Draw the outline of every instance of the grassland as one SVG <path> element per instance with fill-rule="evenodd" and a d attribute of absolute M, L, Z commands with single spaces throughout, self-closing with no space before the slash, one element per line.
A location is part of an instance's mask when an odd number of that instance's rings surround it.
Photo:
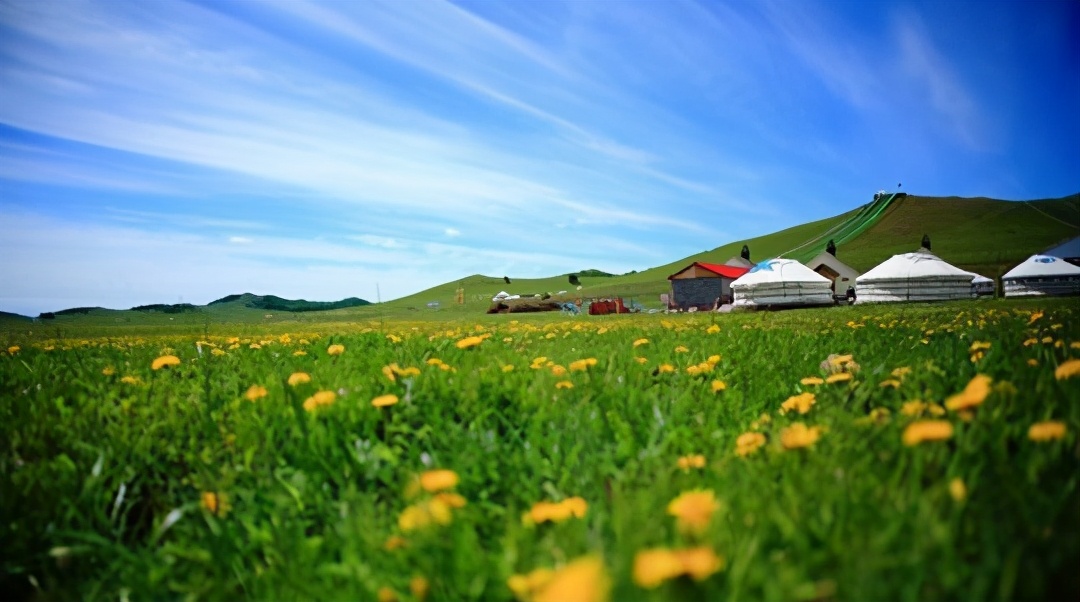
<path fill-rule="evenodd" d="M 0 357 L 0 587 L 14 599 L 570 600 L 948 600 L 1077 599 L 1080 595 L 1080 447 L 1080 311 L 1070 301 L 993 301 L 911 306 L 847 307 L 759 314 L 652 316 L 482 316 L 464 320 L 279 321 L 227 323 L 197 315 L 141 324 L 64 320 L 3 330 Z"/>

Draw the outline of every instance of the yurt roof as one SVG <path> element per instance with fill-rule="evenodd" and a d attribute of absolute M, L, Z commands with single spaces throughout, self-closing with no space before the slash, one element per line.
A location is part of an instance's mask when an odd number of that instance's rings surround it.
<path fill-rule="evenodd" d="M 749 272 L 732 282 L 732 287 L 742 287 L 760 284 L 778 282 L 822 283 L 830 287 L 832 282 L 799 262 L 791 259 L 778 258 L 764 261 L 757 264 Z"/>
<path fill-rule="evenodd" d="M 1049 277 L 1058 276 L 1071 276 L 1080 275 L 1080 268 L 1067 262 L 1060 258 L 1046 255 L 1033 255 L 1006 273 L 1003 278 Z"/>
<path fill-rule="evenodd" d="M 974 278 L 973 274 L 950 264 L 931 253 L 923 252 L 912 252 L 894 256 L 878 265 L 857 278 L 857 282 L 868 282 L 884 280 L 927 279 L 947 277 L 963 277 Z"/>

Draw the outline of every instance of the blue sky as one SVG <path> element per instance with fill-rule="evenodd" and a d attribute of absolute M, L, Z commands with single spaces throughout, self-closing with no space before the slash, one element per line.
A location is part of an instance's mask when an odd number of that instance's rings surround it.
<path fill-rule="evenodd" d="M 912 194 L 1028 199 L 1058 197 L 1080 191 L 1080 5 L 1074 2 L 605 1 L 171 2 L 0 0 L 0 267 L 0 310 L 29 314 L 75 306 L 125 307 L 160 302 L 204 302 L 244 291 L 325 301 L 351 296 L 391 299 L 474 273 L 538 278 L 593 267 L 616 273 L 656 266 L 702 250 L 850 210 L 900 182 Z"/>

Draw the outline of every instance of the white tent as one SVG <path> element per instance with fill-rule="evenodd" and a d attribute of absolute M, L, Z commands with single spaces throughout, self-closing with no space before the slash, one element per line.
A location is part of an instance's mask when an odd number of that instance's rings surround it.
<path fill-rule="evenodd" d="M 972 284 L 975 274 L 960 269 L 925 251 L 920 251 L 893 256 L 856 279 L 856 303 L 875 303 L 913 301 L 928 301 L 973 298 Z"/>
<path fill-rule="evenodd" d="M 975 273 L 971 273 L 974 277 L 971 285 L 971 289 L 974 296 L 987 295 L 993 295 L 996 289 L 996 285 L 993 279 Z"/>
<path fill-rule="evenodd" d="M 732 282 L 731 287 L 734 297 L 734 306 L 740 307 L 824 305 L 833 303 L 831 281 L 794 260 L 778 258 L 765 261 L 758 264 L 748 272 Z"/>
<path fill-rule="evenodd" d="M 1080 268 L 1056 257 L 1044 255 L 1034 255 L 1009 271 L 1002 278 L 1005 297 L 1017 296 L 1062 295 L 1080 294 Z"/>

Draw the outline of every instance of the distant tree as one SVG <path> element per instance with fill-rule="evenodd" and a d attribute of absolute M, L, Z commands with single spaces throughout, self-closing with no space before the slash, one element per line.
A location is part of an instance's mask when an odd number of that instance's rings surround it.
<path fill-rule="evenodd" d="M 928 234 L 924 234 L 922 238 L 921 245 L 924 249 L 931 250 L 931 242 L 930 238 Z"/>
<path fill-rule="evenodd" d="M 829 239 L 826 250 L 827 252 L 835 257 L 836 255 L 836 246 L 833 239 Z"/>
<path fill-rule="evenodd" d="M 741 257 L 746 260 L 750 262 L 750 251 L 748 245 L 743 245 L 741 252 Z"/>
<path fill-rule="evenodd" d="M 503 277 L 505 285 L 506 284 L 511 284 L 511 280 L 509 277 L 505 276 Z"/>
<path fill-rule="evenodd" d="M 42 312 L 44 313 L 40 313 L 38 317 L 41 319 L 55 319 L 56 315 L 52 312 Z"/>
<path fill-rule="evenodd" d="M 580 281 L 578 275 L 576 274 L 570 274 L 568 277 L 569 284 L 577 286 L 578 285 L 580 285 Z"/>

